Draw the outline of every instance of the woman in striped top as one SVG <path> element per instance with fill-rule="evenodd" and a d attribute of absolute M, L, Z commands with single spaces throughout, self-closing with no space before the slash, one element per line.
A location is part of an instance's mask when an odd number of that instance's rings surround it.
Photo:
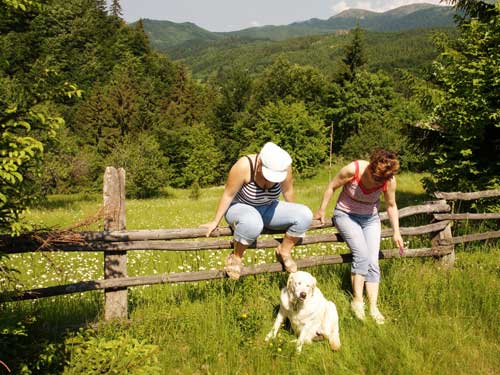
<path fill-rule="evenodd" d="M 365 288 L 370 306 L 370 314 L 377 324 L 383 324 L 385 319 L 377 307 L 380 273 L 378 261 L 381 235 L 381 226 L 378 212 L 380 195 L 383 193 L 388 216 L 393 230 L 393 239 L 402 254 L 404 246 L 399 227 L 398 211 L 395 198 L 396 184 L 395 174 L 399 171 L 399 161 L 394 153 L 384 150 L 375 150 L 370 157 L 370 162 L 362 160 L 357 160 L 342 168 L 329 184 L 325 192 L 319 209 L 314 216 L 324 222 L 326 208 L 335 190 L 339 187 L 343 187 L 336 205 L 333 218 L 335 225 L 350 249 L 353 256 L 353 260 L 351 268 L 351 277 L 353 292 L 353 300 L 350 305 L 356 317 L 361 320 L 365 319 L 363 292 Z"/>
<path fill-rule="evenodd" d="M 283 240 L 276 250 L 276 256 L 288 272 L 297 272 L 297 267 L 291 256 L 291 249 L 299 239 L 303 237 L 312 220 L 312 214 L 309 208 L 301 204 L 294 203 L 294 197 L 291 161 L 290 154 L 273 143 L 267 142 L 259 153 L 245 156 L 239 159 L 232 167 L 228 176 L 224 191 L 217 207 L 214 220 L 203 225 L 207 230 L 207 238 L 217 228 L 223 216 L 234 231 L 234 250 L 227 258 L 225 268 L 227 275 L 233 279 L 238 279 L 242 270 L 242 257 L 246 248 L 255 241 L 264 228 L 275 230 L 286 230 Z M 282 192 L 286 201 L 278 201 Z"/>

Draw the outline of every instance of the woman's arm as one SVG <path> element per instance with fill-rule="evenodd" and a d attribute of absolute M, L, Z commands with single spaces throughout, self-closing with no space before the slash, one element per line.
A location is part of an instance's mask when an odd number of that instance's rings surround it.
<path fill-rule="evenodd" d="M 388 184 L 387 190 L 384 192 L 384 196 L 388 215 L 390 223 L 393 229 L 393 239 L 400 251 L 400 255 L 403 255 L 404 247 L 404 243 L 400 232 L 399 225 L 399 218 L 395 195 L 396 189 L 396 178 L 392 177 Z"/>
<path fill-rule="evenodd" d="M 329 183 L 324 193 L 322 201 L 320 206 L 317 212 L 315 213 L 314 218 L 319 219 L 322 224 L 324 224 L 325 216 L 325 212 L 329 202 L 335 190 L 340 187 L 344 185 L 351 180 L 355 173 L 356 168 L 354 162 L 342 168 L 339 172 Z"/>
<path fill-rule="evenodd" d="M 282 191 L 285 201 L 290 202 L 294 202 L 295 200 L 293 185 L 293 181 L 292 168 L 293 167 L 289 166 L 287 176 L 285 180 L 281 183 L 281 187 Z"/>
<path fill-rule="evenodd" d="M 247 158 L 240 158 L 232 167 L 228 175 L 224 191 L 219 201 L 214 218 L 212 221 L 200 226 L 207 228 L 206 236 L 208 237 L 219 224 L 233 199 L 245 182 L 245 176 L 249 175 L 249 166 Z"/>

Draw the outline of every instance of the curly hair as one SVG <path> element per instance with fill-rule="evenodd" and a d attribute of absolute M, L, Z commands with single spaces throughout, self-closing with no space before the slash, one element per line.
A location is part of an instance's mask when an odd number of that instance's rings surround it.
<path fill-rule="evenodd" d="M 372 175 L 388 180 L 394 175 L 398 173 L 400 167 L 400 163 L 398 157 L 396 153 L 387 150 L 381 149 L 376 149 L 371 153 L 370 158 L 370 162 L 369 167 Z"/>

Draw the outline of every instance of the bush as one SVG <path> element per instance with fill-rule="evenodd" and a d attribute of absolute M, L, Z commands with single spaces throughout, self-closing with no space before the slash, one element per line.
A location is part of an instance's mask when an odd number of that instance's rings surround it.
<path fill-rule="evenodd" d="M 308 112 L 303 101 L 290 104 L 280 101 L 276 103 L 270 102 L 258 112 L 258 119 L 253 129 L 242 124 L 242 139 L 252 140 L 245 152 L 257 152 L 267 141 L 272 141 L 290 153 L 293 160 L 294 171 L 303 177 L 313 176 L 317 171 L 321 162 L 326 159 L 327 153 L 328 137 L 325 136 L 323 129 L 323 122 L 321 118 Z"/>
<path fill-rule="evenodd" d="M 127 135 L 122 143 L 116 144 L 112 152 L 106 160 L 107 165 L 124 168 L 126 172 L 126 188 L 127 196 L 135 198 L 146 198 L 156 196 L 160 194 L 161 189 L 167 181 L 170 174 L 170 170 L 168 160 L 162 153 L 156 139 L 150 135 L 144 133 L 137 135 Z"/>
<path fill-rule="evenodd" d="M 435 64 L 435 73 L 444 94 L 444 99 L 440 105 L 436 107 L 433 114 L 441 132 L 440 145 L 432 155 L 431 175 L 425 182 L 426 190 L 431 191 L 435 190 L 446 191 L 473 191 L 499 188 L 500 184 L 500 164 L 498 156 L 500 149 L 500 103 L 498 99 L 500 54 L 500 3 L 496 2 L 495 6 L 484 7 L 489 10 L 479 15 L 471 9 L 465 9 L 471 19 L 459 26 L 461 33 L 458 41 L 446 42 L 441 46 L 442 52 Z M 478 2 L 484 6 L 486 2 Z"/>
<path fill-rule="evenodd" d="M 171 181 L 173 186 L 184 188 L 190 187 L 196 180 L 201 188 L 219 181 L 222 172 L 220 166 L 222 159 L 221 151 L 217 148 L 215 139 L 209 128 L 204 123 L 196 123 L 192 125 L 185 125 L 171 131 L 168 135 L 168 147 L 165 151 L 170 158 L 172 167 L 174 171 L 174 176 Z"/>
<path fill-rule="evenodd" d="M 340 154 L 348 160 L 363 159 L 368 160 L 369 156 L 374 149 L 381 148 L 395 152 L 399 155 L 402 170 L 407 169 L 420 163 L 421 159 L 420 153 L 415 142 L 412 142 L 404 133 L 403 128 L 398 119 L 388 114 L 382 121 L 376 121 L 372 123 L 366 124 L 355 134 L 348 138 L 342 147 Z"/>
<path fill-rule="evenodd" d="M 73 337 L 66 340 L 67 349 L 70 355 L 68 363 L 64 370 L 63 375 L 78 375 L 82 374 L 89 375 L 105 374 L 128 375 L 151 375 L 160 374 L 160 369 L 157 356 L 160 348 L 156 345 L 151 345 L 125 335 L 112 339 L 107 339 L 103 337 L 95 337 L 91 330 L 81 331 Z"/>

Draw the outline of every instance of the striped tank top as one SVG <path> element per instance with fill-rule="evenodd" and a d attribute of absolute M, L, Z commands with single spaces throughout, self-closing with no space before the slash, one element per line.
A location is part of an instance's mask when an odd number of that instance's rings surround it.
<path fill-rule="evenodd" d="M 349 182 L 344 185 L 335 208 L 348 213 L 363 215 L 374 215 L 378 213 L 381 192 L 386 192 L 388 181 L 384 182 L 384 184 L 370 189 L 365 188 L 362 184 L 359 169 L 359 165 L 358 160 L 354 161 L 356 169 L 354 177 Z"/>
<path fill-rule="evenodd" d="M 251 179 L 248 184 L 244 184 L 233 200 L 233 204 L 235 202 L 246 204 L 253 206 L 259 206 L 266 205 L 274 201 L 278 200 L 281 193 L 281 183 L 275 183 L 272 187 L 268 189 L 264 189 L 257 185 L 255 181 L 255 168 L 250 157 L 246 156 L 249 161 L 250 165 Z M 258 157 L 257 154 L 256 161 Z"/>

